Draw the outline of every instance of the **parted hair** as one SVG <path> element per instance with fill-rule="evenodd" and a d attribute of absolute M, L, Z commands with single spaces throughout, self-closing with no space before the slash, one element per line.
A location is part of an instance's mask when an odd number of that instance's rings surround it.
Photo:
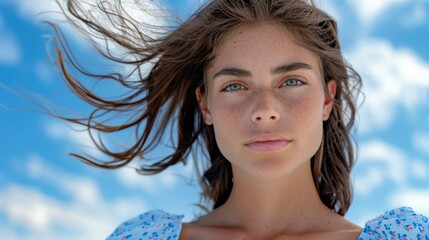
<path fill-rule="evenodd" d="M 82 99 L 95 108 L 89 116 L 76 118 L 64 117 L 59 118 L 86 126 L 89 132 L 93 130 L 106 133 L 115 133 L 125 130 L 135 130 L 135 141 L 124 149 L 114 150 L 105 145 L 101 139 L 92 138 L 99 150 L 110 158 L 106 161 L 86 154 L 71 154 L 84 162 L 101 168 L 112 169 L 124 167 L 137 158 L 142 159 L 140 169 L 142 173 L 156 174 L 175 164 L 186 162 L 194 151 L 203 151 L 195 161 L 207 163 L 199 176 L 204 198 L 212 201 L 214 209 L 225 203 L 233 187 L 233 174 L 231 165 L 218 148 L 215 137 L 213 127 L 204 123 L 195 92 L 199 87 L 204 95 L 206 70 L 216 56 L 217 49 L 229 32 L 243 25 L 264 21 L 275 22 L 285 27 L 297 43 L 316 54 L 320 60 L 323 84 L 333 79 L 337 85 L 333 108 L 330 117 L 323 125 L 323 136 L 320 147 L 311 160 L 313 179 L 321 200 L 326 206 L 341 215 L 345 214 L 351 204 L 352 196 L 350 174 L 355 158 L 356 145 L 351 135 L 356 119 L 357 99 L 361 86 L 361 77 L 344 59 L 341 52 L 336 21 L 310 1 L 302 0 L 218 0 L 208 1 L 186 20 L 167 26 L 157 26 L 138 21 L 125 12 L 120 0 L 94 0 L 93 4 L 109 23 L 94 17 L 93 12 L 85 10 L 78 0 L 68 0 L 63 10 L 69 21 L 87 35 L 96 37 L 115 44 L 126 56 L 113 54 L 108 48 L 93 42 L 98 51 L 107 59 L 127 66 L 128 72 L 118 72 L 99 74 L 85 70 L 73 56 L 58 26 L 50 23 L 55 31 L 57 64 L 68 87 Z M 126 95 L 112 100 L 96 94 L 72 73 L 76 70 L 90 78 L 115 82 L 128 91 Z M 164 135 L 169 133 L 175 138 L 172 153 L 153 162 L 144 158 L 161 142 Z M 112 113 L 118 116 L 131 116 L 119 123 L 109 125 L 102 118 Z M 167 131 L 168 126 L 173 126 L 172 133 Z M 142 14 L 149 11 L 143 7 Z M 167 11 L 162 11 L 161 15 L 166 15 Z"/>

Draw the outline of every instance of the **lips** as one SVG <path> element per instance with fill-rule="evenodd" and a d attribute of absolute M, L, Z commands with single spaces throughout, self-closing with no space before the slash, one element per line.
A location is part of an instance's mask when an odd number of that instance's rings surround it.
<path fill-rule="evenodd" d="M 273 136 L 259 136 L 254 138 L 246 145 L 246 146 L 252 149 L 253 150 L 261 152 L 270 151 L 275 151 L 280 149 L 284 147 L 290 143 L 291 141 L 287 139 L 281 137 Z"/>

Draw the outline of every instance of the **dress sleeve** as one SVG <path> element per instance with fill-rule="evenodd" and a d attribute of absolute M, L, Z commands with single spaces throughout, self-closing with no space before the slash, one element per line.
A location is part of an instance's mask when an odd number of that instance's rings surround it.
<path fill-rule="evenodd" d="M 183 219 L 183 215 L 177 215 L 169 214 L 161 210 L 152 210 L 127 221 L 123 223 L 118 227 L 114 231 L 106 240 L 132 240 L 137 239 L 160 240 L 176 240 L 179 238 L 180 232 L 182 226 L 181 221 Z"/>
<path fill-rule="evenodd" d="M 358 240 L 377 240 L 381 239 L 398 240 L 429 240 L 429 223 L 428 218 L 420 214 L 415 213 L 410 207 L 403 207 L 388 211 L 382 215 L 374 219 L 367 222 Z"/>

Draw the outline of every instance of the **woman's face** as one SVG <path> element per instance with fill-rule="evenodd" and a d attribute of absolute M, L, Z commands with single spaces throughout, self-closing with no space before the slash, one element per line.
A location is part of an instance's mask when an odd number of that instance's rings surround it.
<path fill-rule="evenodd" d="M 323 121 L 328 119 L 332 106 L 332 101 L 325 94 L 322 82 L 319 58 L 312 52 L 294 43 L 286 30 L 279 25 L 265 22 L 241 27 L 228 34 L 219 47 L 214 60 L 206 72 L 207 80 L 206 94 L 203 98 L 197 89 L 197 94 L 206 124 L 213 125 L 218 146 L 223 155 L 231 162 L 234 175 L 241 174 L 252 177 L 271 178 L 284 176 L 308 162 L 320 146 L 323 130 Z M 336 85 L 334 81 L 330 81 L 327 85 L 327 90 L 334 96 Z"/>

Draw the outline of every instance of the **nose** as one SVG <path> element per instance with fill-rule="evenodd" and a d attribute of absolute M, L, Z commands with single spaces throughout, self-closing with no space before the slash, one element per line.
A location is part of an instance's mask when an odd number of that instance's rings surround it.
<path fill-rule="evenodd" d="M 254 103 L 254 108 L 252 113 L 251 118 L 254 123 L 258 123 L 258 124 L 275 122 L 279 120 L 280 118 L 280 114 L 277 107 L 278 103 L 277 104 L 275 98 L 272 94 L 268 93 L 263 93 L 265 94 L 260 94 L 253 99 Z"/>

